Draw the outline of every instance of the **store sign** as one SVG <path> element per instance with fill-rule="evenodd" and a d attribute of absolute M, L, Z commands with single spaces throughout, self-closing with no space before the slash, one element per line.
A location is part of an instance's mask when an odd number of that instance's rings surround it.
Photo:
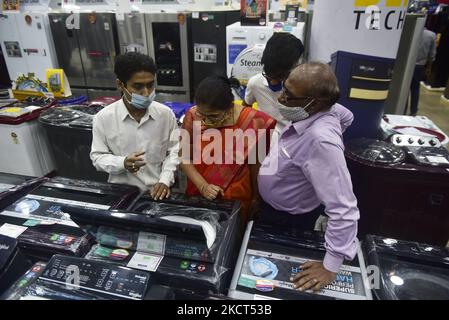
<path fill-rule="evenodd" d="M 400 29 L 402 30 L 408 5 L 408 0 L 355 0 L 355 8 L 354 12 L 355 18 L 355 30 L 365 27 L 366 29 L 373 30 L 379 30 L 383 28 L 387 30 Z M 383 10 L 378 6 L 384 2 L 385 2 L 385 10 Z"/>
<path fill-rule="evenodd" d="M 312 21 L 309 59 L 329 62 L 333 53 L 340 50 L 356 53 L 395 59 L 408 6 L 408 0 L 341 0 L 337 1 L 321 0 L 315 0 L 314 15 Z"/>

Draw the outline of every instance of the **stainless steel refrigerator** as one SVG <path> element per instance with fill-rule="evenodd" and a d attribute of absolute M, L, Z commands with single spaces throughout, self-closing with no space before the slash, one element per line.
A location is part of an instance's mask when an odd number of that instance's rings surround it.
<path fill-rule="evenodd" d="M 144 54 L 148 54 L 147 36 L 145 28 L 145 19 L 144 14 L 140 13 L 130 13 L 126 14 L 117 14 L 117 25 L 120 53 L 123 54 L 129 52 L 139 52 Z"/>
<path fill-rule="evenodd" d="M 65 13 L 50 13 L 49 18 L 59 64 L 64 70 L 69 80 L 72 90 L 76 94 L 86 94 L 92 99 L 101 95 L 120 95 L 116 89 L 116 77 L 113 70 L 115 57 L 118 52 L 117 28 L 116 23 L 115 14 L 111 13 L 79 13 L 79 28 L 69 29 L 65 25 L 69 14 Z"/>

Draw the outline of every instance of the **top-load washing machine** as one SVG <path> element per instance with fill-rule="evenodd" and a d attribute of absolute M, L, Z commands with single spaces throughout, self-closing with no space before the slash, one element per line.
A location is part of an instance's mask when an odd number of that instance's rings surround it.
<path fill-rule="evenodd" d="M 173 194 L 170 202 L 156 202 L 145 196 L 141 198 L 127 211 L 90 210 L 79 208 L 64 208 L 75 222 L 97 239 L 97 244 L 85 257 L 89 259 L 104 261 L 153 272 L 155 283 L 173 288 L 177 298 L 206 298 L 210 293 L 225 294 L 229 286 L 241 239 L 240 210 L 240 203 L 220 200 L 206 204 L 206 200 L 183 201 L 184 195 Z"/>
<path fill-rule="evenodd" d="M 430 243 L 442 246 L 447 244 L 449 237 L 449 153 L 435 138 L 419 136 L 401 135 L 393 135 L 389 142 L 363 138 L 349 141 L 345 144 L 346 148 L 345 154 L 360 212 L 359 229 L 359 236 L 373 234 L 400 239 Z"/>
<path fill-rule="evenodd" d="M 368 265 L 372 266 L 370 270 L 374 271 L 373 291 L 375 298 L 382 300 L 449 300 L 449 249 L 446 247 L 437 247 L 429 244 L 399 240 L 377 236 L 367 235 L 363 243 L 365 256 Z"/>
<path fill-rule="evenodd" d="M 140 192 L 135 186 L 101 183 L 83 180 L 76 180 L 56 177 L 39 186 L 1 212 L 0 213 L 0 222 L 9 235 L 19 239 L 19 245 L 30 258 L 48 260 L 53 254 L 58 253 L 70 255 L 81 256 L 88 252 L 92 243 L 91 238 L 72 221 L 67 213 L 62 210 L 62 206 L 73 207 L 85 207 L 97 209 L 126 208 Z"/>
<path fill-rule="evenodd" d="M 23 196 L 34 188 L 48 179 L 44 177 L 38 178 L 31 177 L 0 172 L 0 210 L 2 210 Z"/>

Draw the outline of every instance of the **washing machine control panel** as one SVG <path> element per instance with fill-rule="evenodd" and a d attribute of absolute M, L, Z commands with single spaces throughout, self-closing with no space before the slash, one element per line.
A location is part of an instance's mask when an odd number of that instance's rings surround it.
<path fill-rule="evenodd" d="M 400 146 L 415 147 L 434 147 L 438 148 L 442 146 L 440 142 L 437 138 L 433 137 L 418 136 L 412 135 L 398 134 L 396 134 L 392 136 L 391 141 L 394 145 Z"/>
<path fill-rule="evenodd" d="M 449 168 L 449 153 L 441 144 L 437 138 L 411 135 L 401 135 L 397 134 L 392 136 L 391 140 L 393 144 L 402 147 L 406 152 L 410 160 L 418 165 Z"/>

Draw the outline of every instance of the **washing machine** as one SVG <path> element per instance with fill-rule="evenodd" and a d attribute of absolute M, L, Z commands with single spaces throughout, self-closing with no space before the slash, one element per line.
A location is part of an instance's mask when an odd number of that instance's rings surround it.
<path fill-rule="evenodd" d="M 130 211 L 104 210 L 94 210 L 78 208 L 65 208 L 74 221 L 96 238 L 98 244 L 85 257 L 89 259 L 109 262 L 153 272 L 156 283 L 173 288 L 177 298 L 206 297 L 209 293 L 224 294 L 229 286 L 241 239 L 240 225 L 240 204 L 234 203 L 231 211 L 184 205 L 157 202 L 144 198 L 134 204 Z M 223 208 L 229 208 L 231 203 L 224 201 Z M 181 196 L 173 202 L 180 202 Z M 145 263 L 149 258 L 153 261 Z M 211 205 L 217 207 L 217 203 Z"/>
<path fill-rule="evenodd" d="M 97 209 L 126 208 L 140 192 L 135 186 L 121 185 L 55 177 L 35 189 L 8 207 L 0 213 L 0 230 L 4 228 L 6 235 L 19 239 L 19 245 L 28 256 L 35 261 L 41 260 L 46 261 L 55 253 L 59 253 L 67 255 L 82 256 L 88 252 L 92 243 L 92 238 L 82 230 L 71 220 L 68 214 L 61 209 L 62 206 L 87 207 Z"/>
<path fill-rule="evenodd" d="M 0 210 L 2 210 L 17 200 L 22 197 L 38 185 L 49 179 L 44 177 L 40 178 L 37 178 L 0 172 Z"/>
<path fill-rule="evenodd" d="M 394 135 L 387 141 L 362 138 L 346 142 L 345 156 L 352 180 L 354 194 L 356 195 L 360 212 L 359 229 L 359 236 L 372 234 L 412 241 L 424 242 L 442 246 L 447 244 L 449 237 L 449 154 L 437 139 L 431 137 L 404 135 Z"/>
<path fill-rule="evenodd" d="M 90 261 L 82 258 L 59 255 L 56 255 L 37 273 L 37 278 L 26 286 L 26 290 L 15 290 L 12 288 L 7 294 L 6 299 L 29 300 L 137 300 L 151 299 L 154 295 L 152 288 L 152 281 L 150 273 L 110 264 L 106 264 L 102 262 Z M 73 277 L 73 274 L 79 274 L 78 280 Z M 36 275 L 30 274 L 30 277 L 36 277 Z M 39 270 L 43 267 L 38 264 Z"/>
<path fill-rule="evenodd" d="M 257 46 L 262 47 L 261 49 L 257 50 L 251 56 L 255 58 L 260 57 L 259 51 L 263 52 L 264 46 L 275 31 L 275 26 L 283 29 L 282 23 L 269 22 L 267 26 L 242 26 L 240 22 L 236 22 L 226 27 L 227 69 L 227 75 L 231 76 L 234 64 L 240 54 L 246 49 L 250 49 Z M 304 36 L 305 22 L 298 22 L 296 26 L 286 29 L 284 28 L 283 32 L 290 32 L 304 43 Z M 246 66 L 253 70 L 255 74 L 262 71 L 261 64 L 255 60 L 250 62 L 254 66 Z"/>
<path fill-rule="evenodd" d="M 322 261 L 326 252 L 324 245 L 324 234 L 316 232 L 300 232 L 293 230 L 276 230 L 269 226 L 258 225 L 251 220 L 246 230 L 229 291 L 229 297 L 236 299 L 253 300 L 326 300 L 342 299 L 347 300 L 371 300 L 372 298 L 363 256 L 359 243 L 356 258 L 352 261 L 345 261 L 341 267 L 334 281 L 318 293 L 314 293 L 310 291 L 300 292 L 294 289 L 293 284 L 289 279 L 302 271 L 300 265 L 311 260 Z"/>
<path fill-rule="evenodd" d="M 55 169 L 54 162 L 47 137 L 43 129 L 36 120 L 41 112 L 50 108 L 55 104 L 55 99 L 30 97 L 25 100 L 0 108 L 0 147 L 2 151 L 0 154 L 0 171 L 15 174 L 33 176 L 44 176 Z"/>
<path fill-rule="evenodd" d="M 29 261 L 21 251 L 18 245 L 18 241 L 16 239 L 0 234 L 0 297 L 14 282 L 30 267 L 31 263 Z"/>
<path fill-rule="evenodd" d="M 102 182 L 108 181 L 108 173 L 97 171 L 93 165 L 90 156 L 92 141 L 92 125 L 95 114 L 102 110 L 104 106 L 96 103 L 88 105 L 76 105 L 57 107 L 42 112 L 38 120 L 46 132 L 54 159 L 57 173 L 62 176 L 75 179 L 87 179 Z M 71 141 L 70 145 L 66 142 Z"/>
<path fill-rule="evenodd" d="M 368 265 L 377 267 L 373 274 L 375 280 L 377 276 L 378 281 L 373 283 L 375 287 L 373 290 L 374 297 L 381 300 L 449 300 L 449 249 L 446 247 L 439 247 L 429 244 L 399 240 L 377 236 L 367 235 L 363 243 L 365 255 Z"/>

